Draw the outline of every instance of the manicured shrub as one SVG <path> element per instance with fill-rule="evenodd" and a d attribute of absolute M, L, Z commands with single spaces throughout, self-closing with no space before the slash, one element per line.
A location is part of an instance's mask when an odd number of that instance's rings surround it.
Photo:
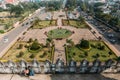
<path fill-rule="evenodd" d="M 42 58 L 46 56 L 47 54 L 47 52 L 44 52 L 43 55 L 38 56 L 41 58 Z"/>
<path fill-rule="evenodd" d="M 18 49 L 22 49 L 23 48 L 23 44 L 19 44 L 19 45 Z"/>
<path fill-rule="evenodd" d="M 29 48 L 29 45 L 27 44 L 23 47 L 28 48 Z"/>
<path fill-rule="evenodd" d="M 80 44 L 80 48 L 87 49 L 91 48 L 90 47 L 89 41 L 82 39 Z"/>
<path fill-rule="evenodd" d="M 97 52 L 96 57 L 97 58 L 101 57 L 100 56 Z"/>
<path fill-rule="evenodd" d="M 103 57 L 108 57 L 105 55 L 100 55 Z"/>
<path fill-rule="evenodd" d="M 30 47 L 30 50 L 36 50 L 40 49 L 40 44 L 36 41 L 34 41 Z"/>
<path fill-rule="evenodd" d="M 97 49 L 101 50 L 105 50 L 105 46 L 100 43 L 97 44 Z"/>
<path fill-rule="evenodd" d="M 33 39 L 31 38 L 30 37 L 28 42 L 30 43 L 33 42 Z"/>
<path fill-rule="evenodd" d="M 96 45 L 95 44 L 91 44 L 91 47 L 96 48 Z"/>
<path fill-rule="evenodd" d="M 16 56 L 19 58 L 21 57 L 25 54 L 23 53 L 25 52 L 21 51 L 20 50 L 19 55 Z"/>
<path fill-rule="evenodd" d="M 73 53 L 74 57 L 76 54 L 77 53 Z"/>
<path fill-rule="evenodd" d="M 113 53 L 114 52 L 110 51 L 108 52 L 109 56 L 113 54 Z"/>
<path fill-rule="evenodd" d="M 87 57 L 88 56 L 88 52 L 84 52 L 84 56 Z"/>
<path fill-rule="evenodd" d="M 35 54 L 32 54 L 28 57 L 32 58 L 35 58 Z"/>

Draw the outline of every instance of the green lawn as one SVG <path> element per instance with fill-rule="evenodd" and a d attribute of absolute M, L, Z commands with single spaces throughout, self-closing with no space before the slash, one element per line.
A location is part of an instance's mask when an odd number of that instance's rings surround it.
<path fill-rule="evenodd" d="M 69 26 L 67 25 L 72 26 L 78 28 L 89 28 L 89 27 L 85 22 L 81 22 L 78 20 L 68 20 L 70 21 L 66 20 L 62 20 L 63 26 Z"/>
<path fill-rule="evenodd" d="M 72 32 L 66 29 L 56 29 L 49 31 L 47 35 L 49 37 L 54 39 L 61 38 L 67 38 L 72 35 Z"/>
<path fill-rule="evenodd" d="M 82 61 L 83 59 L 87 59 L 89 61 L 95 61 L 93 60 L 97 59 L 96 54 L 99 54 L 98 60 L 99 58 L 101 61 L 105 61 L 111 58 L 111 59 L 115 59 L 116 57 L 116 56 L 107 46 L 107 44 L 106 46 L 104 42 L 96 41 L 89 41 L 90 43 L 90 45 L 93 45 L 95 46 L 93 47 L 94 46 L 90 46 L 90 49 L 88 50 L 81 49 L 76 46 L 73 46 L 67 49 L 69 50 L 66 51 L 69 51 L 65 54 L 67 54 L 67 59 L 69 62 L 72 58 L 73 59 L 76 61 Z M 98 49 L 97 46 L 100 44 L 105 46 L 105 49 L 103 50 Z M 112 53 L 112 55 L 107 54 L 111 51 Z M 86 57 L 85 52 L 89 53 L 88 54 Z"/>
<path fill-rule="evenodd" d="M 56 20 L 51 20 L 53 21 L 47 20 L 42 20 L 44 21 L 38 20 L 40 21 L 35 22 L 32 27 L 34 29 L 40 29 L 51 26 L 56 26 Z"/>
<path fill-rule="evenodd" d="M 34 59 L 39 60 L 37 61 L 41 61 L 50 60 L 51 62 L 52 57 L 51 59 L 52 55 L 52 54 L 50 50 L 52 49 L 50 48 L 48 48 L 44 46 L 41 51 L 40 51 L 36 53 L 32 53 L 27 50 L 29 49 L 25 47 L 26 45 L 29 46 L 30 44 L 31 43 L 23 42 L 16 42 L 7 52 L 1 59 L 2 60 L 17 60 L 15 61 L 19 60 L 24 59 L 27 61 L 30 61 Z M 18 49 L 18 47 L 21 43 L 23 46 L 23 48 L 22 49 Z M 21 58 L 19 55 L 21 51 L 23 52 Z M 32 55 L 34 55 L 34 57 L 29 57 Z"/>

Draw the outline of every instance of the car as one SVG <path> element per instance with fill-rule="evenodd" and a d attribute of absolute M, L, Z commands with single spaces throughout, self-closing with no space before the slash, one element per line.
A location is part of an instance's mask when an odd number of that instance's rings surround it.
<path fill-rule="evenodd" d="M 109 38 L 113 38 L 114 36 L 114 34 L 109 34 L 107 35 Z"/>
<path fill-rule="evenodd" d="M 116 40 L 114 39 L 110 39 L 110 42 L 114 44 L 116 43 Z"/>
<path fill-rule="evenodd" d="M 8 36 L 4 36 L 3 41 L 5 43 L 9 42 L 8 41 Z"/>

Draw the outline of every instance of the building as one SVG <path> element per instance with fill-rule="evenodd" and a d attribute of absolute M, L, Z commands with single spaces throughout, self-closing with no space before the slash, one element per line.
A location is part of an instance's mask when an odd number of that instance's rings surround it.
<path fill-rule="evenodd" d="M 14 0 L 5 0 L 6 3 L 8 3 L 12 4 L 16 1 Z"/>

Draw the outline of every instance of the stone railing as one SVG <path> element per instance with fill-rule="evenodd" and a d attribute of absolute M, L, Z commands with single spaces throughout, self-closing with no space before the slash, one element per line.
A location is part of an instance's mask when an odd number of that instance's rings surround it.
<path fill-rule="evenodd" d="M 54 63 L 53 65 L 50 61 L 40 62 L 36 61 L 38 60 L 34 60 L 31 62 L 27 62 L 23 60 L 22 60 L 18 62 L 14 62 L 9 60 L 10 61 L 4 62 L 0 62 L 0 73 L 2 74 L 11 73 L 9 74 L 13 73 L 17 74 L 22 73 L 25 68 L 29 66 L 33 66 L 32 67 L 35 72 L 36 73 L 40 74 L 41 73 L 102 73 L 100 72 L 109 73 L 119 73 L 120 71 L 120 62 L 118 63 L 119 62 L 114 62 L 111 60 L 109 60 L 103 63 L 102 61 L 102 63 L 98 60 L 96 60 L 91 63 L 90 64 L 87 60 L 83 60 L 81 63 L 80 61 L 78 66 L 78 62 L 73 61 L 73 60 L 69 62 L 70 63 L 66 65 L 68 66 L 65 66 L 63 61 L 62 60 L 58 60 L 55 65 Z"/>

